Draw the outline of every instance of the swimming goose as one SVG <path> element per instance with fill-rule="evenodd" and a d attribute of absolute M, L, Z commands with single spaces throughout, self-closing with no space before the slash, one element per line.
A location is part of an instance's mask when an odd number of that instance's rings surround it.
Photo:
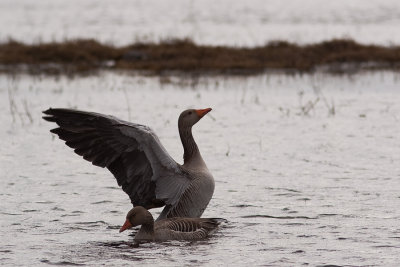
<path fill-rule="evenodd" d="M 179 217 L 163 219 L 155 222 L 150 212 L 141 206 L 136 206 L 128 212 L 124 225 L 120 228 L 120 232 L 135 226 L 142 225 L 135 237 L 135 241 L 154 241 L 177 240 L 195 240 L 204 239 L 215 231 L 220 223 L 225 219 L 209 218 L 185 218 Z"/>
<path fill-rule="evenodd" d="M 51 108 L 43 112 L 45 120 L 55 123 L 60 127 L 50 130 L 61 139 L 79 155 L 96 166 L 108 168 L 124 191 L 129 195 L 133 206 L 142 206 L 147 209 L 165 206 L 157 220 L 173 217 L 200 217 L 207 206 L 214 192 L 214 180 L 201 156 L 200 152 L 192 134 L 192 127 L 212 109 L 189 109 L 182 112 L 179 117 L 178 122 L 179 133 L 184 150 L 184 165 L 177 164 L 168 153 L 154 132 L 147 126 L 124 121 L 112 116 L 92 112 L 88 112 L 69 109 Z"/>

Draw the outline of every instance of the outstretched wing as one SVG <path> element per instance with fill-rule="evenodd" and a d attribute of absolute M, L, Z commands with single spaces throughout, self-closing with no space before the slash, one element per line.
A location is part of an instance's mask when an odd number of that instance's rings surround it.
<path fill-rule="evenodd" d="M 140 205 L 148 209 L 165 205 L 174 207 L 190 183 L 189 178 L 175 161 L 170 156 L 160 142 L 157 136 L 149 127 L 124 121 L 114 117 L 97 113 L 65 109 L 49 109 L 43 112 L 46 116 L 42 118 L 60 126 L 50 131 L 58 135 L 60 139 L 64 140 L 69 147 L 73 148 L 76 153 L 94 165 L 108 168 L 115 177 L 118 183 L 129 196 L 134 206 Z"/>

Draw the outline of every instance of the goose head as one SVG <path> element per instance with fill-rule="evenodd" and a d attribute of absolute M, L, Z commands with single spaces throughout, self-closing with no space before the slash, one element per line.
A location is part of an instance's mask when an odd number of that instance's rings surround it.
<path fill-rule="evenodd" d="M 119 232 L 122 232 L 135 226 L 146 224 L 153 224 L 154 220 L 150 212 L 143 207 L 141 206 L 137 206 L 133 208 L 127 213 L 125 224 L 120 228 Z"/>
<path fill-rule="evenodd" d="M 205 108 L 207 109 L 190 109 L 183 111 L 180 115 L 178 120 L 178 124 L 179 128 L 189 128 L 193 126 L 195 124 L 203 117 L 209 112 L 213 109 L 210 108 Z"/>

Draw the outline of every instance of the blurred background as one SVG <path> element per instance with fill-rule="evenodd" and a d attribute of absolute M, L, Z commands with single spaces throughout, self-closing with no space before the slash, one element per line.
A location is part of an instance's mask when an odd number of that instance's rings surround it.
<path fill-rule="evenodd" d="M 259 46 L 271 41 L 281 40 L 304 44 L 319 42 L 336 38 L 350 38 L 362 44 L 399 45 L 400 2 L 393 0 L 372 0 L 368 1 L 356 0 L 339 0 L 335 1 L 319 0 L 287 0 L 283 1 L 265 0 L 234 1 L 224 0 L 213 1 L 209 0 L 196 1 L 192 0 L 161 1 L 153 0 L 118 0 L 114 1 L 100 0 L 71 1 L 49 0 L 36 1 L 22 0 L 4 0 L 0 2 L 1 11 L 0 41 L 4 42 L 9 38 L 28 43 L 46 42 L 80 38 L 93 38 L 100 41 L 117 45 L 130 44 L 136 41 L 157 41 L 174 38 L 189 38 L 198 44 L 204 44 L 238 46 Z"/>

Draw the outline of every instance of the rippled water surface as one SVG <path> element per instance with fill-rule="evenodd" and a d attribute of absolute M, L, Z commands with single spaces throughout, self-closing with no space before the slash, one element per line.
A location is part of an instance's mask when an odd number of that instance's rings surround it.
<path fill-rule="evenodd" d="M 377 72 L 345 76 L 327 76 L 322 74 L 295 76 L 275 74 L 253 77 L 211 77 L 194 79 L 178 77 L 161 78 L 112 73 L 70 79 L 63 77 L 0 76 L 0 182 L 1 222 L 0 265 L 12 266 L 81 265 L 96 266 L 103 265 L 126 266 L 136 262 L 145 265 L 258 265 L 275 266 L 326 265 L 330 264 L 356 266 L 376 265 L 395 266 L 399 262 L 400 244 L 400 164 L 400 75 L 392 73 Z M 216 180 L 215 194 L 203 217 L 224 217 L 229 221 L 212 238 L 197 242 L 148 243 L 137 248 L 132 247 L 133 237 L 125 232 L 120 234 L 118 230 L 131 206 L 128 198 L 107 170 L 92 166 L 74 153 L 48 131 L 55 126 L 41 119 L 41 111 L 49 107 L 70 107 L 106 113 L 151 126 L 174 158 L 181 163 L 182 150 L 177 131 L 177 117 L 182 110 L 189 107 L 212 107 L 213 111 L 195 126 L 194 133 L 204 158 Z"/>

